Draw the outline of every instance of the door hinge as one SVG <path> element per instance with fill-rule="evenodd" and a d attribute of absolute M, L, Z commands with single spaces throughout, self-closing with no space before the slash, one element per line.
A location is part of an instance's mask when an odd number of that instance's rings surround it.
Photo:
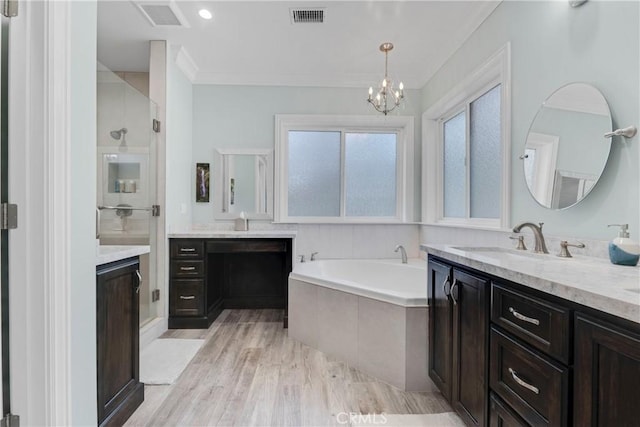
<path fill-rule="evenodd" d="M 152 291 L 152 302 L 155 302 L 159 300 L 160 298 L 160 289 L 156 289 Z"/>
<path fill-rule="evenodd" d="M 152 205 L 152 216 L 155 217 L 159 217 L 161 209 L 160 210 L 160 205 Z"/>
<path fill-rule="evenodd" d="M 20 419 L 18 415 L 8 414 L 5 417 L 0 420 L 0 427 L 19 427 L 20 425 Z"/>
<path fill-rule="evenodd" d="M 159 133 L 161 130 L 161 123 L 159 120 L 155 119 L 153 119 L 152 126 L 153 131 L 157 133 Z"/>
<path fill-rule="evenodd" d="M 18 224 L 17 225 L 18 213 L 18 207 L 16 204 L 2 203 L 0 206 L 0 229 L 3 230 L 16 229 Z"/>
<path fill-rule="evenodd" d="M 2 8 L 1 12 L 4 16 L 9 18 L 18 16 L 18 0 L 3 0 L 2 3 Z"/>

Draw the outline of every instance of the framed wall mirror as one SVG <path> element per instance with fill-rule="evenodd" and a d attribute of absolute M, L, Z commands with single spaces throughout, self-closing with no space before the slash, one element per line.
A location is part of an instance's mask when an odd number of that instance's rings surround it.
<path fill-rule="evenodd" d="M 214 197 L 214 210 L 216 219 L 227 219 L 238 218 L 242 212 L 249 218 L 256 219 L 272 219 L 273 215 L 273 150 L 265 149 L 216 149 L 214 166 L 215 170 Z"/>
<path fill-rule="evenodd" d="M 543 102 L 534 119 L 528 133 L 523 156 L 523 168 L 525 180 L 530 193 L 539 204 L 550 209 L 565 209 L 575 205 L 588 195 L 594 187 L 604 170 L 611 147 L 611 139 L 605 138 L 604 134 L 612 130 L 612 121 L 609 107 L 604 97 L 598 89 L 586 83 L 571 83 L 556 90 Z"/>

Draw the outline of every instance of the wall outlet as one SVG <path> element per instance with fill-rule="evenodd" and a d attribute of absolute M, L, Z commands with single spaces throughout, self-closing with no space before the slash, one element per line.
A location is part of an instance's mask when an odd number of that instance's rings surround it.
<path fill-rule="evenodd" d="M 160 290 L 158 289 L 156 289 L 152 291 L 152 302 L 155 302 L 159 300 L 160 298 Z"/>

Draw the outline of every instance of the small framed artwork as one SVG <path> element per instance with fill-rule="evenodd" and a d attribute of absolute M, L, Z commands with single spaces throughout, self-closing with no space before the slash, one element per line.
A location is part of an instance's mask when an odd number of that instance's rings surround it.
<path fill-rule="evenodd" d="M 196 163 L 196 202 L 209 202 L 210 198 L 210 163 Z"/>

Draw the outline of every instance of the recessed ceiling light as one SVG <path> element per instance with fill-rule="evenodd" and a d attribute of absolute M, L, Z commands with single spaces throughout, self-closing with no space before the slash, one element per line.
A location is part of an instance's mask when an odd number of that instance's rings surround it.
<path fill-rule="evenodd" d="M 200 17 L 207 20 L 212 19 L 213 15 L 212 14 L 209 10 L 205 9 L 202 9 L 198 11 Z"/>

